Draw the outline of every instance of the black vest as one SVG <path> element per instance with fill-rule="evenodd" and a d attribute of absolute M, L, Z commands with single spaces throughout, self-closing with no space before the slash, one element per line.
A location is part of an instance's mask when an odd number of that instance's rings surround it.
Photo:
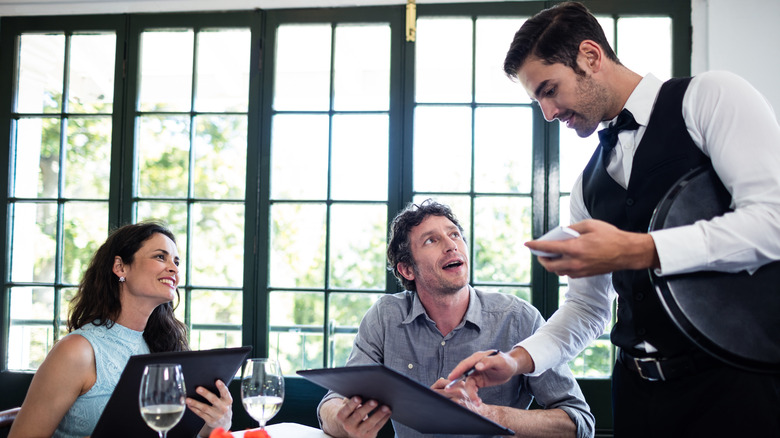
<path fill-rule="evenodd" d="M 682 101 L 691 78 L 667 80 L 661 87 L 645 132 L 636 150 L 627 190 L 623 188 L 610 177 L 601 158 L 601 147 L 597 148 L 583 173 L 583 195 L 585 205 L 592 217 L 608 222 L 623 230 L 635 232 L 647 232 L 654 209 L 672 185 L 690 170 L 710 161 L 693 142 L 688 133 L 682 114 Z M 611 341 L 631 354 L 642 355 L 632 347 L 646 340 L 659 350 L 659 356 L 671 357 L 694 348 L 692 343 L 681 333 L 667 315 L 653 287 L 647 270 L 626 270 L 612 273 L 612 281 L 618 296 L 617 321 L 611 333 Z"/>

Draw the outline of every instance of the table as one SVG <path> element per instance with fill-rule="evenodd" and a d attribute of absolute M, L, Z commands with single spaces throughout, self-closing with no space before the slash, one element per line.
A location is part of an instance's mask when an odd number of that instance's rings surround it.
<path fill-rule="evenodd" d="M 272 438 L 333 438 L 329 435 L 325 434 L 322 430 L 304 425 L 295 423 L 278 423 L 276 424 L 266 426 L 266 430 L 271 437 Z M 242 438 L 245 431 L 235 431 L 231 434 L 236 438 Z"/>

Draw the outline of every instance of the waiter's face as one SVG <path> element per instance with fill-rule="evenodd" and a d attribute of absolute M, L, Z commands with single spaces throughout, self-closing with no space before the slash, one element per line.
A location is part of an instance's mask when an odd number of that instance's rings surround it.
<path fill-rule="evenodd" d="M 517 73 L 517 77 L 531 98 L 539 104 L 547 121 L 552 121 L 557 119 L 568 127 L 575 130 L 580 137 L 586 137 L 592 134 L 604 118 L 604 112 L 607 90 L 592 77 L 588 70 L 584 68 L 584 75 L 577 74 L 573 69 L 561 63 L 547 64 L 538 58 L 530 57 L 523 64 Z"/>

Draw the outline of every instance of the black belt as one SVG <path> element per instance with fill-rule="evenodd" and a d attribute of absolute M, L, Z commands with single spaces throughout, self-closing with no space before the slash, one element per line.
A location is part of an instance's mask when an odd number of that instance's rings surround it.
<path fill-rule="evenodd" d="M 619 349 L 618 360 L 627 368 L 635 372 L 642 378 L 649 381 L 665 381 L 677 379 L 683 377 L 718 366 L 723 365 L 720 361 L 702 352 L 695 352 L 687 355 L 670 358 L 644 357 L 636 357 L 626 353 L 623 349 Z"/>

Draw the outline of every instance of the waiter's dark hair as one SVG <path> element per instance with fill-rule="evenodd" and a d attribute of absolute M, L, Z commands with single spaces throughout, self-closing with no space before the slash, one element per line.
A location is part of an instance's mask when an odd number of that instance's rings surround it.
<path fill-rule="evenodd" d="M 504 71 L 511 79 L 516 80 L 517 73 L 529 56 L 537 58 L 548 64 L 561 63 L 571 68 L 579 75 L 583 75 L 584 71 L 577 66 L 577 59 L 580 43 L 585 40 L 591 40 L 599 44 L 608 58 L 620 64 L 619 60 L 607 40 L 603 30 L 598 21 L 583 4 L 576 2 L 564 2 L 542 11 L 526 21 L 516 33 L 504 61 Z"/>

